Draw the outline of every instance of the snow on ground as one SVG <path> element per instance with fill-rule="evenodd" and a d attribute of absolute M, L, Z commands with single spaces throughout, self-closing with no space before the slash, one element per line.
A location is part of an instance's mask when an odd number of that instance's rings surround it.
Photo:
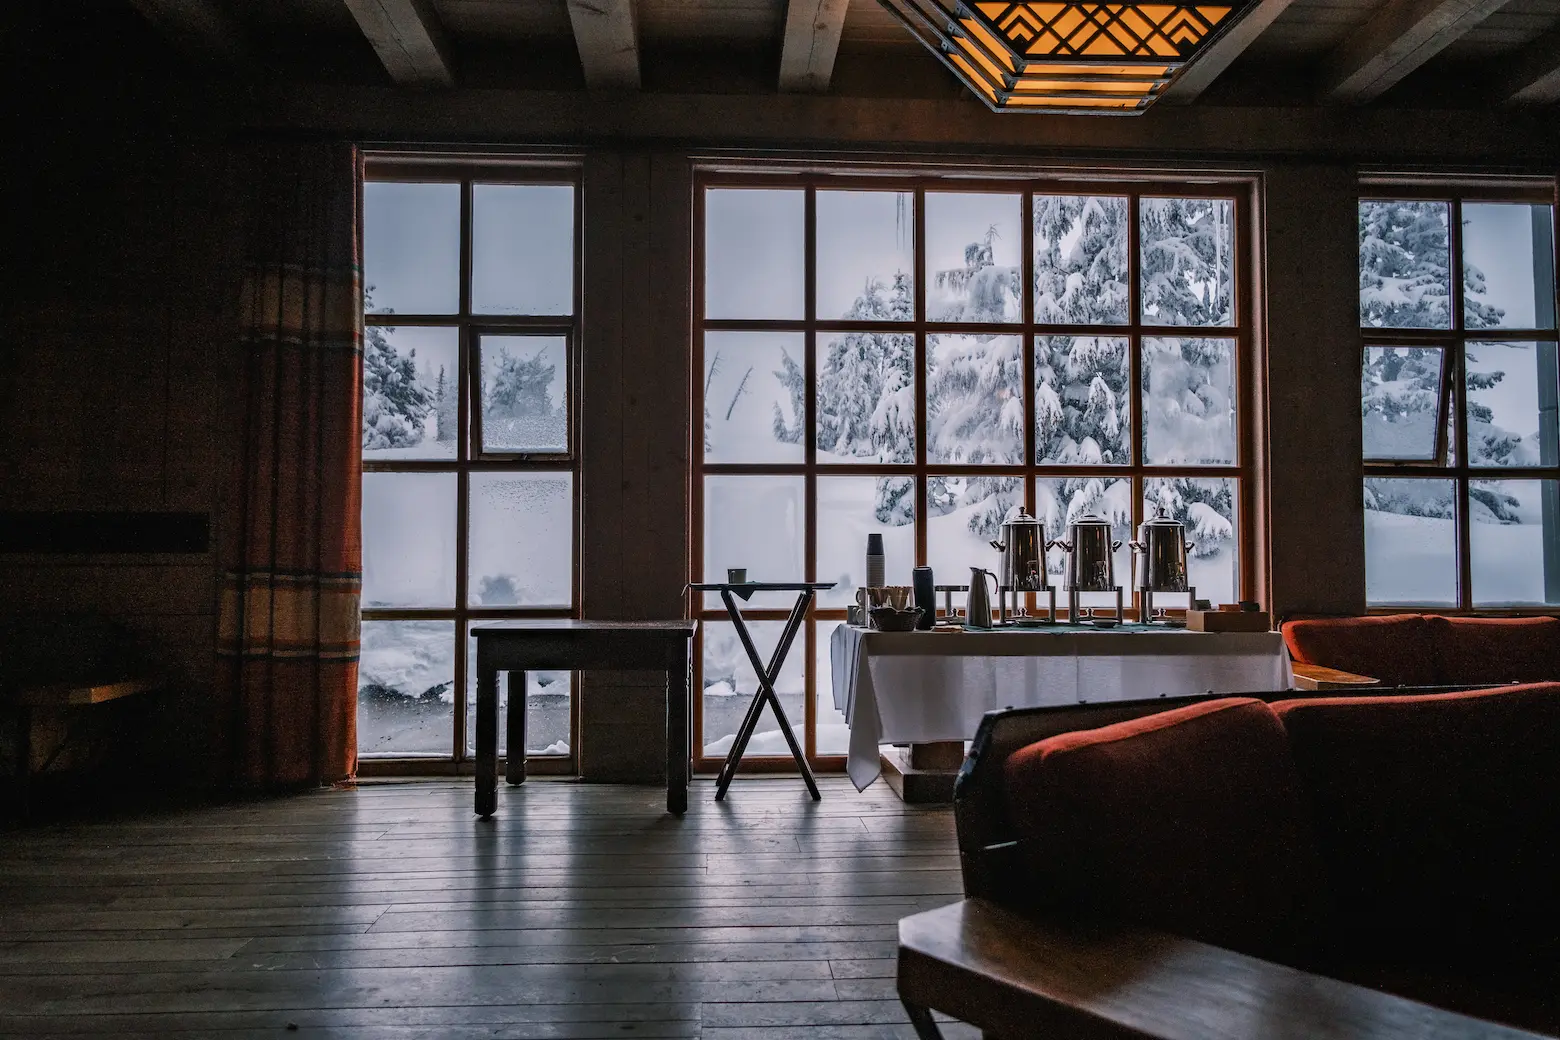
<path fill-rule="evenodd" d="M 1372 604 L 1452 605 L 1457 599 L 1455 520 L 1404 515 L 1369 509 L 1365 513 L 1367 599 Z M 1473 596 L 1476 605 L 1537 604 L 1544 603 L 1543 528 L 1541 518 L 1519 524 L 1473 523 L 1470 531 Z"/>

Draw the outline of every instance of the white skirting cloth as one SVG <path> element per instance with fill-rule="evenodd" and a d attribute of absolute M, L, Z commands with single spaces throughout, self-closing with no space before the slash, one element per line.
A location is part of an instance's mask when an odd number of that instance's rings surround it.
<path fill-rule="evenodd" d="M 830 638 L 833 702 L 851 728 L 846 769 L 859 791 L 879 776 L 879 745 L 972 739 L 985 712 L 1010 707 L 1052 706 L 1204 693 L 1274 692 L 1294 687 L 1289 658 L 1280 633 L 1208 633 L 1138 626 L 1100 630 L 1066 627 L 1056 629 L 894 633 L 871 631 L 840 624 Z"/>

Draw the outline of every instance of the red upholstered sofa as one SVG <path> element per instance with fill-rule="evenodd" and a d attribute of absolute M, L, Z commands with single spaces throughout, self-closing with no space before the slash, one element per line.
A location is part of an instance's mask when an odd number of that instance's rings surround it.
<path fill-rule="evenodd" d="M 1025 880 L 1033 908 L 1068 918 L 1101 918 L 1143 925 L 1486 1019 L 1560 1036 L 1560 682 L 1437 695 L 1296 699 L 1270 704 L 1246 697 L 1211 700 L 1097 729 L 1061 734 L 1017 750 L 1002 763 L 1008 817 L 1016 837 L 1014 870 Z"/>
<path fill-rule="evenodd" d="M 1386 686 L 1469 686 L 1510 682 L 1560 681 L 1560 619 L 1549 617 L 1482 618 L 1413 614 L 1290 620 L 1281 629 L 1294 661 L 1374 677 Z"/>

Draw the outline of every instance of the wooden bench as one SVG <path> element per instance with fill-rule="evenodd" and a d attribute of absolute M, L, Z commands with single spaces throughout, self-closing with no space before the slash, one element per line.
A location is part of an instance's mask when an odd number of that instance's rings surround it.
<path fill-rule="evenodd" d="M 33 764 L 34 714 L 39 710 L 63 712 L 73 708 L 97 706 L 161 688 L 164 681 L 159 677 L 144 675 L 113 677 L 87 681 L 25 684 L 0 692 L 0 702 L 15 714 L 15 796 L 20 816 L 24 819 L 29 815 Z M 46 772 L 73 741 L 77 733 L 67 722 L 64 735 L 49 752 L 35 772 L 40 775 Z"/>
<path fill-rule="evenodd" d="M 941 1038 L 929 1011 L 937 1010 L 1006 1040 L 1030 1037 L 1141 1040 L 1270 1040 L 1277 1037 L 1335 1040 L 1531 1040 L 1538 1035 L 1451 1012 L 1391 994 L 1305 972 L 1179 936 L 1138 929 L 1077 930 L 1031 918 L 983 899 L 970 899 L 906 918 L 899 923 L 898 991 L 921 1040 Z"/>

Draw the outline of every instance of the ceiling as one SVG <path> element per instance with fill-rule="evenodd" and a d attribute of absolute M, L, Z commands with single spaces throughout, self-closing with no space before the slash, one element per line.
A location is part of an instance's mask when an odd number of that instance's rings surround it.
<path fill-rule="evenodd" d="M 308 82 L 392 83 L 431 90 L 465 86 L 714 93 L 803 92 L 869 96 L 962 97 L 964 88 L 875 0 L 210 0 L 98 0 L 100 11 L 136 18 L 165 43 L 187 74 Z M 1254 0 L 1251 12 L 1173 85 L 1167 103 L 1465 107 L 1554 105 L 1560 102 L 1560 0 Z"/>

